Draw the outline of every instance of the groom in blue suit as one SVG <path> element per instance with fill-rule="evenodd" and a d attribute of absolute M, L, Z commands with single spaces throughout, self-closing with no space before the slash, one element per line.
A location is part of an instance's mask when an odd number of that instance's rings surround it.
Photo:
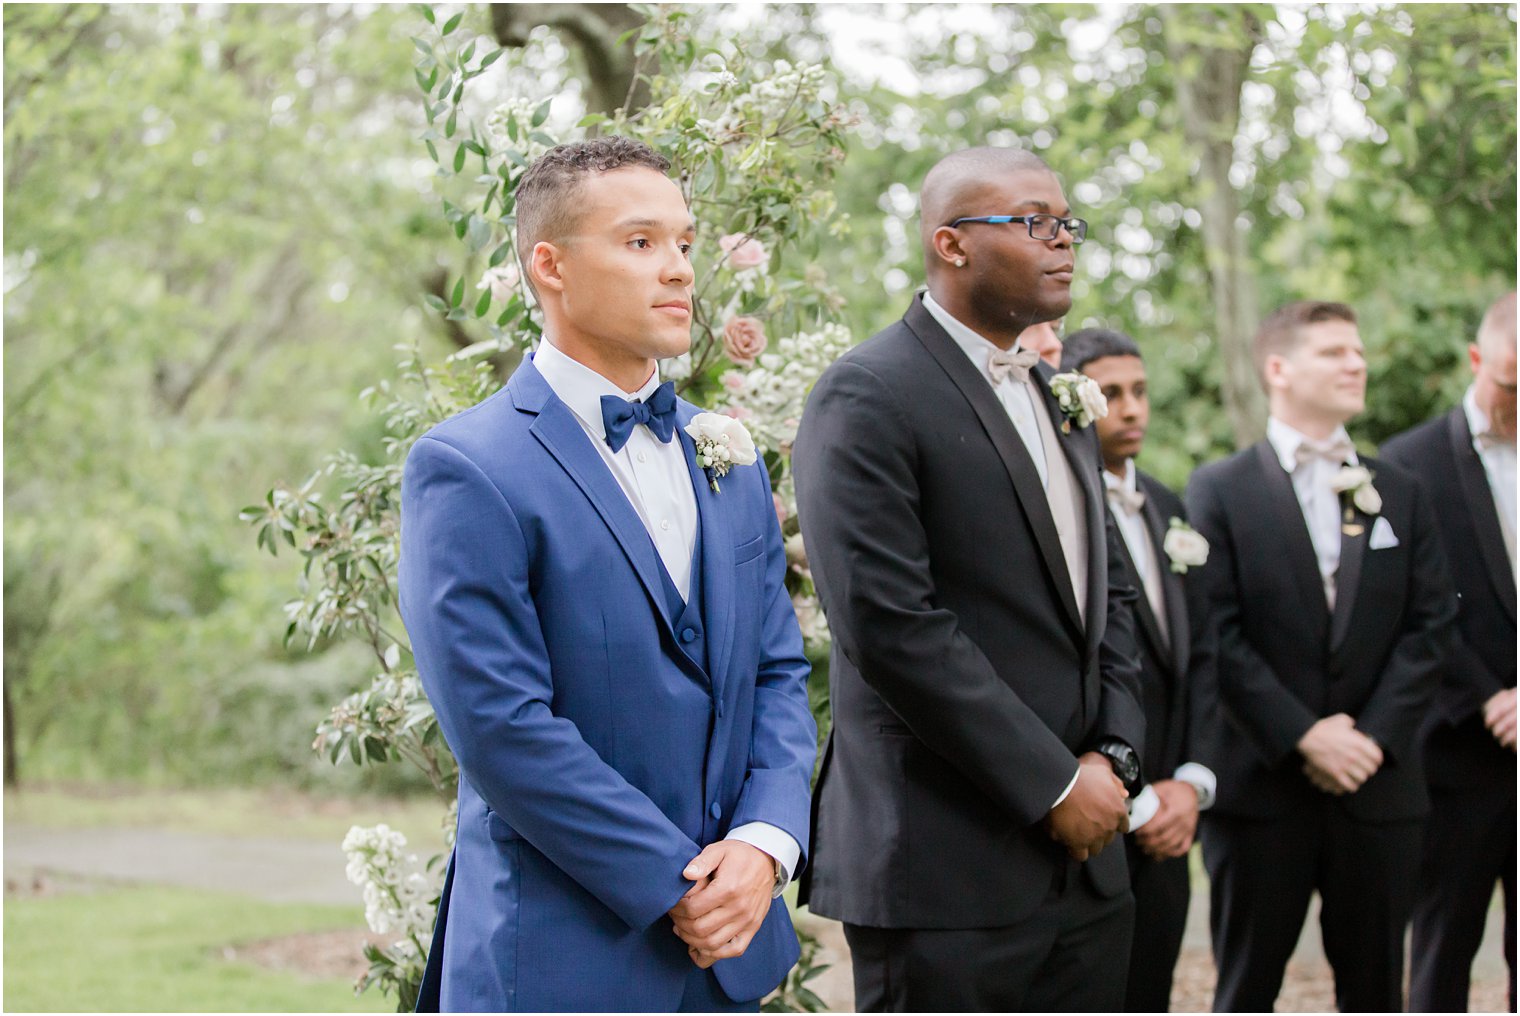
<path fill-rule="evenodd" d="M 799 947 L 780 891 L 803 865 L 816 734 L 805 689 L 808 665 L 784 581 L 785 558 L 763 461 L 732 467 L 720 484 L 698 467 L 687 426 L 699 411 L 659 381 L 655 361 L 688 351 L 692 316 L 692 218 L 664 158 L 639 142 L 608 136 L 551 150 L 530 168 L 517 191 L 518 250 L 545 317 L 545 340 L 499 392 L 419 439 L 407 460 L 402 490 L 400 604 L 424 685 L 460 767 L 458 828 L 418 1009 L 452 1011 L 754 1011 L 796 961 Z"/>

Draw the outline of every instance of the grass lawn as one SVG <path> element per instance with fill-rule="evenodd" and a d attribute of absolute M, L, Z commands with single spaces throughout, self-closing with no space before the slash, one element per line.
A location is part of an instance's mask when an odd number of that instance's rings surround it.
<path fill-rule="evenodd" d="M 383 1012 L 389 1009 L 384 997 L 373 991 L 356 998 L 348 979 L 306 977 L 221 958 L 224 947 L 285 935 L 363 926 L 358 908 L 264 903 L 242 897 L 159 887 L 146 887 L 34 897 L 10 897 L 4 904 L 4 1007 L 6 1011 L 227 1011 Z"/>
<path fill-rule="evenodd" d="M 321 797 L 287 790 L 227 788 L 208 790 L 173 790 L 85 784 L 28 786 L 6 790 L 4 797 L 4 822 L 55 828 L 152 827 L 178 831 L 254 837 L 271 837 L 340 842 L 352 824 L 371 826 L 383 822 L 406 834 L 409 843 L 422 850 L 443 843 L 440 822 L 448 806 L 432 798 Z"/>

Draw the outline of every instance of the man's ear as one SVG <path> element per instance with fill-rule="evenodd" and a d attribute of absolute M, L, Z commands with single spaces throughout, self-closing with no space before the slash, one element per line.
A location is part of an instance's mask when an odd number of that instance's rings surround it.
<path fill-rule="evenodd" d="M 1262 367 L 1263 383 L 1267 391 L 1278 390 L 1287 387 L 1287 365 L 1286 360 L 1283 356 L 1276 354 L 1269 354 L 1265 359 Z"/>
<path fill-rule="evenodd" d="M 531 281 L 539 292 L 548 293 L 561 293 L 564 289 L 564 283 L 561 264 L 564 252 L 549 241 L 539 241 L 535 245 L 529 259 L 528 266 Z"/>
<path fill-rule="evenodd" d="M 1467 349 L 1469 362 L 1472 373 L 1475 375 L 1479 373 L 1482 363 L 1482 356 L 1481 349 L 1478 343 L 1470 343 Z"/>
<path fill-rule="evenodd" d="M 948 266 L 958 266 L 963 265 L 966 259 L 966 254 L 961 245 L 959 237 L 955 230 L 947 226 L 943 226 L 936 229 L 931 237 L 931 245 L 938 258 Z"/>

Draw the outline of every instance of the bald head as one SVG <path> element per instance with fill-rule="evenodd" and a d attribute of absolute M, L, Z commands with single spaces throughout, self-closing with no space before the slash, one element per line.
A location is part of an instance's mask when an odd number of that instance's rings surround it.
<path fill-rule="evenodd" d="M 1487 359 L 1499 359 L 1507 349 L 1512 352 L 1516 347 L 1517 325 L 1517 295 L 1514 290 L 1497 299 L 1488 309 L 1478 330 L 1477 341 L 1483 357 Z"/>
<path fill-rule="evenodd" d="M 941 259 L 933 256 L 933 235 L 936 229 L 961 216 L 999 213 L 1006 210 L 985 208 L 979 204 L 991 180 L 1021 172 L 1036 171 L 1051 172 L 1050 167 L 1038 155 L 1022 149 L 979 147 L 954 152 L 940 160 L 929 172 L 922 183 L 920 197 L 920 234 L 926 258 L 926 267 L 932 274 L 940 265 Z"/>

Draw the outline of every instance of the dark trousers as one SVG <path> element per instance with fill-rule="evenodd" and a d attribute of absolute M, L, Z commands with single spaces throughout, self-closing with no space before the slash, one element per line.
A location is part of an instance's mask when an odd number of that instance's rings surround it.
<path fill-rule="evenodd" d="M 1134 842 L 1132 837 L 1125 837 L 1125 844 L 1135 905 L 1134 934 L 1130 954 L 1124 1008 L 1126 1012 L 1166 1012 L 1169 1008 L 1174 972 L 1185 930 L 1190 894 L 1188 860 L 1186 856 L 1163 861 L 1152 860 Z"/>
<path fill-rule="evenodd" d="M 963 929 L 884 929 L 845 924 L 844 933 L 852 951 L 857 1012 L 908 1012 L 1119 1011 L 1123 1005 L 1124 967 L 1133 927 L 1133 899 L 1127 892 L 1106 900 L 1096 895 L 1072 864 L 1073 875 L 1064 889 L 1055 889 L 1035 913 L 1016 924 L 1004 927 Z"/>
<path fill-rule="evenodd" d="M 1502 882 L 1505 901 L 1504 949 L 1509 969 L 1509 1009 L 1516 1010 L 1516 802 L 1512 782 L 1497 793 L 1493 788 L 1453 790 L 1431 787 L 1432 812 L 1425 830 L 1424 849 L 1413 921 L 1411 952 L 1410 1011 L 1430 1012 L 1466 1012 L 1469 1004 L 1471 965 L 1481 943 L 1487 912 L 1496 882 Z"/>
<path fill-rule="evenodd" d="M 1252 820 L 1208 814 L 1203 819 L 1203 855 L 1211 880 L 1211 930 L 1219 979 L 1213 1006 L 1215 1012 L 1272 1012 L 1286 966 L 1297 943 L 1313 892 L 1321 896 L 1321 935 L 1327 959 L 1334 973 L 1337 1004 L 1340 1011 L 1400 1012 L 1403 1008 L 1403 933 L 1411 913 L 1419 861 L 1420 821 L 1365 823 L 1352 819 L 1329 797 L 1282 819 Z"/>

